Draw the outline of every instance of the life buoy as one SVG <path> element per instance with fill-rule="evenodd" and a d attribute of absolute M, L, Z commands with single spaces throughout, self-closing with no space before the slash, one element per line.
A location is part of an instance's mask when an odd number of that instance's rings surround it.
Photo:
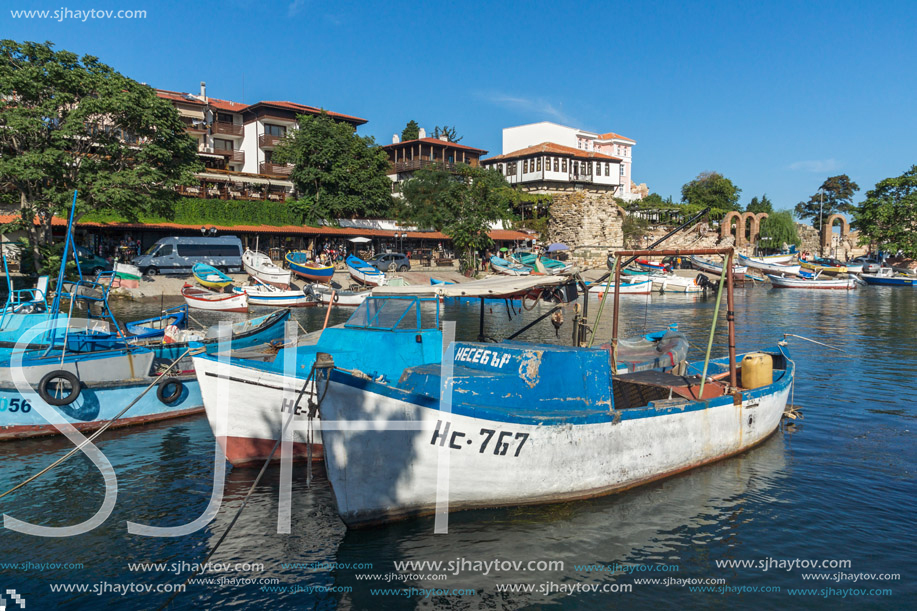
<path fill-rule="evenodd" d="M 168 377 L 161 380 L 158 385 L 157 392 L 157 398 L 164 404 L 168 405 L 173 403 L 181 396 L 183 389 L 183 383 L 177 378 Z M 167 395 L 167 390 L 170 386 L 174 386 L 174 391 Z"/>
<path fill-rule="evenodd" d="M 336 292 L 334 292 L 333 297 L 333 303 L 338 303 L 340 298 L 340 294 Z"/>
<path fill-rule="evenodd" d="M 38 386 L 38 394 L 48 404 L 54 406 L 65 406 L 70 404 L 78 398 L 81 392 L 81 385 L 76 375 L 68 371 L 62 370 L 55 370 L 44 375 L 41 379 Z M 70 392 L 63 396 L 53 396 L 48 389 L 53 380 L 65 380 L 70 386 Z"/>

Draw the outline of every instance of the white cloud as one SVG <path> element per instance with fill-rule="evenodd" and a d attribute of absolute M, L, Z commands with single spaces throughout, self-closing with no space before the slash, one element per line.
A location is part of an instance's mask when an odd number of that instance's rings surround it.
<path fill-rule="evenodd" d="M 576 124 L 576 120 L 564 112 L 561 105 L 557 106 L 542 98 L 525 98 L 502 93 L 483 93 L 478 96 L 493 104 L 516 111 L 545 118 L 550 118 L 565 124 Z"/>
<path fill-rule="evenodd" d="M 292 17 L 299 13 L 306 5 L 306 0 L 293 0 L 288 6 L 288 17 Z"/>
<path fill-rule="evenodd" d="M 835 171 L 841 168 L 841 163 L 831 157 L 830 159 L 801 161 L 795 162 L 787 167 L 791 170 L 795 170 L 816 173 L 822 173 Z"/>

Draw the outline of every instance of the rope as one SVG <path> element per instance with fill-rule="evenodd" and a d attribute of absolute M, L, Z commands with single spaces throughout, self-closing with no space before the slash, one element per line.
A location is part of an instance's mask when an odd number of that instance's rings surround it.
<path fill-rule="evenodd" d="M 28 484 L 51 470 L 71 457 L 98 437 L 140 400 L 151 388 L 159 383 L 167 373 L 181 361 L 186 356 L 193 351 L 190 347 L 180 356 L 174 361 L 129 404 L 113 418 L 107 422 L 85 441 L 58 460 L 38 473 L 3 493 L 0 497 L 1 498 Z"/>
<path fill-rule="evenodd" d="M 785 333 L 783 338 L 790 337 L 795 337 L 812 343 L 845 353 L 847 353 L 847 351 L 837 347 L 801 336 L 794 334 Z"/>

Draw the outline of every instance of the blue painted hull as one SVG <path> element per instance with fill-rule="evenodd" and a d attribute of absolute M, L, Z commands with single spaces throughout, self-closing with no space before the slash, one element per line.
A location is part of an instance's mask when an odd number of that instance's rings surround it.
<path fill-rule="evenodd" d="M 891 286 L 907 286 L 912 287 L 917 286 L 917 278 L 895 277 L 877 277 L 864 274 L 860 276 L 868 285 Z"/>
<path fill-rule="evenodd" d="M 304 253 L 293 253 L 288 253 L 285 258 L 291 270 L 299 276 L 317 282 L 328 283 L 332 280 L 334 273 L 334 266 L 312 267 L 304 265 L 309 262 L 308 259 Z"/>
<path fill-rule="evenodd" d="M 24 394 L 7 385 L 0 387 L 0 440 L 59 434 L 54 424 L 68 423 L 83 431 L 95 430 L 115 416 L 140 394 L 151 380 L 124 384 L 86 385 L 76 400 L 68 406 L 57 407 L 46 405 L 33 390 Z M 140 401 L 112 426 L 118 427 L 189 415 L 202 411 L 203 404 L 198 383 L 194 376 L 180 376 L 183 388 L 178 398 L 168 405 L 159 400 L 155 386 L 146 393 Z"/>

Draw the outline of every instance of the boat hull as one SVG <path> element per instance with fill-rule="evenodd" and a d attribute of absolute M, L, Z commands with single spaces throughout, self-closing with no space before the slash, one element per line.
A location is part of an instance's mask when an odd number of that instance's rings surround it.
<path fill-rule="evenodd" d="M 335 268 L 332 266 L 326 266 L 310 263 L 304 253 L 297 253 L 293 252 L 286 255 L 285 259 L 292 272 L 297 275 L 313 282 L 326 283 L 330 283 L 333 279 Z"/>
<path fill-rule="evenodd" d="M 85 384 L 76 400 L 68 406 L 54 407 L 42 403 L 44 411 L 53 415 L 48 419 L 41 415 L 35 404 L 42 401 L 35 392 L 22 393 L 9 383 L 0 384 L 0 441 L 61 434 L 54 424 L 69 423 L 82 432 L 96 430 L 116 415 L 140 394 L 152 380 L 130 382 Z M 112 429 L 195 414 L 203 411 L 203 403 L 198 382 L 193 376 L 179 376 L 182 383 L 182 390 L 178 398 L 171 404 L 165 404 L 157 396 L 157 388 L 152 388 L 121 418 L 113 424 Z M 29 409 L 23 413 L 22 406 L 23 399 L 29 403 Z"/>
<path fill-rule="evenodd" d="M 312 287 L 313 293 L 321 304 L 326 305 L 333 303 L 334 305 L 355 307 L 360 305 L 371 295 L 370 291 L 357 292 L 345 290 L 339 290 L 333 291 L 328 287 L 321 285 Z"/>
<path fill-rule="evenodd" d="M 829 290 L 852 290 L 857 288 L 858 284 L 854 278 L 822 280 L 818 279 L 807 279 L 784 277 L 768 274 L 766 276 L 771 281 L 773 288 L 802 289 Z"/>
<path fill-rule="evenodd" d="M 386 284 L 386 278 L 384 273 L 358 258 L 351 255 L 346 260 L 346 265 L 351 278 L 360 283 L 367 286 L 382 286 Z"/>
<path fill-rule="evenodd" d="M 204 310 L 230 312 L 248 312 L 248 295 L 244 293 L 242 294 L 222 294 L 199 290 L 187 285 L 181 291 L 183 297 L 190 308 Z"/>
<path fill-rule="evenodd" d="M 869 285 L 892 286 L 917 286 L 917 278 L 899 277 L 886 277 L 864 274 L 859 277 Z"/>
<path fill-rule="evenodd" d="M 282 307 L 304 307 L 313 306 L 317 304 L 301 291 L 278 290 L 274 291 L 266 291 L 257 287 L 246 286 L 236 288 L 235 293 L 245 293 L 248 297 L 248 301 L 249 305 Z"/>
<path fill-rule="evenodd" d="M 647 295 L 651 293 L 653 286 L 652 281 L 647 280 L 636 282 L 622 282 L 620 285 L 620 294 L 628 294 Z M 590 285 L 588 293 L 601 295 L 606 292 L 606 283 Z M 614 283 L 608 283 L 607 290 L 608 294 L 615 294 L 615 289 Z"/>
<path fill-rule="evenodd" d="M 621 410 L 603 422 L 553 424 L 520 417 L 512 422 L 475 417 L 453 404 L 452 411 L 440 411 L 436 400 L 334 372 L 321 408 L 325 465 L 341 518 L 350 527 L 366 526 L 435 512 L 438 486 L 448 486 L 448 511 L 566 501 L 609 494 L 700 466 L 744 451 L 767 438 L 776 429 L 786 405 L 793 370 L 766 390 L 746 391 L 737 406 L 731 396 L 669 408 L 653 406 Z M 448 473 L 448 484 L 439 475 L 441 467 Z"/>

